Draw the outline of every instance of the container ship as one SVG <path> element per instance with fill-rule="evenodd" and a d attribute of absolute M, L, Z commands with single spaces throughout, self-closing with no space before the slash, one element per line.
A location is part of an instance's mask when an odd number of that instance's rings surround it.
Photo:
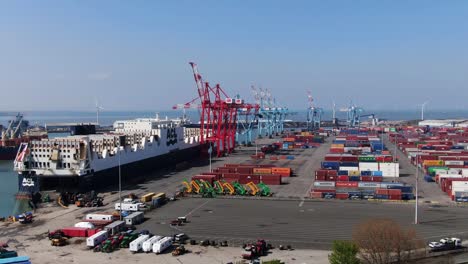
<path fill-rule="evenodd" d="M 0 127 L 1 134 L 0 145 L 0 160 L 14 160 L 18 150 L 21 143 L 25 143 L 29 142 L 33 140 L 39 140 L 43 138 L 47 138 L 47 133 L 39 128 L 29 128 L 29 122 L 23 118 L 23 114 L 17 114 L 15 120 L 10 120 L 8 125 L 6 128 Z"/>
<path fill-rule="evenodd" d="M 119 169 L 123 180 L 127 180 L 148 172 L 165 167 L 169 167 L 190 159 L 200 154 L 200 127 L 190 127 L 186 119 L 161 119 L 157 118 L 140 118 L 132 120 L 115 121 L 111 132 L 100 134 L 78 134 L 50 139 L 35 140 L 21 144 L 15 159 L 14 168 L 18 173 L 19 185 L 19 191 L 28 193 L 46 190 L 68 191 L 73 192 L 90 190 L 118 184 Z"/>

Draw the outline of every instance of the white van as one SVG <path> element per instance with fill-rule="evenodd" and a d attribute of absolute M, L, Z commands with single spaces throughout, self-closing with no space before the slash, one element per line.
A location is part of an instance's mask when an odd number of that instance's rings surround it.
<path fill-rule="evenodd" d="M 162 236 L 154 236 L 150 238 L 143 243 L 142 248 L 143 252 L 147 252 L 147 253 L 152 251 L 153 246 L 155 243 L 163 238 Z"/>
<path fill-rule="evenodd" d="M 86 239 L 86 243 L 88 247 L 93 248 L 100 244 L 101 243 L 108 238 L 108 232 L 106 231 L 100 231 L 91 236 Z"/>
<path fill-rule="evenodd" d="M 163 252 L 172 245 L 172 238 L 170 237 L 164 237 L 164 238 L 160 240 L 153 244 L 153 253 L 159 254 Z"/>
<path fill-rule="evenodd" d="M 135 253 L 136 253 L 142 249 L 142 246 L 145 241 L 149 239 L 150 236 L 148 235 L 141 235 L 129 244 L 129 248 L 130 252 Z"/>

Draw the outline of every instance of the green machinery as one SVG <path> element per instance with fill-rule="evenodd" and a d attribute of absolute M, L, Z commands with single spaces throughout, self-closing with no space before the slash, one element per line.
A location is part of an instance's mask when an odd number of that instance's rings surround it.
<path fill-rule="evenodd" d="M 244 186 L 237 182 L 233 182 L 233 184 L 232 184 L 238 195 L 245 195 L 247 194 L 247 190 L 244 187 Z"/>
<path fill-rule="evenodd" d="M 259 194 L 262 196 L 270 196 L 272 194 L 270 189 L 267 185 L 262 182 L 261 182 L 258 184 L 257 185 L 260 190 Z"/>

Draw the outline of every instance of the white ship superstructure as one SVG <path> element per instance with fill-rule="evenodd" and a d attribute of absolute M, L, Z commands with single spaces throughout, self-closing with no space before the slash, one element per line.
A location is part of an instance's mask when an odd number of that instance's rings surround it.
<path fill-rule="evenodd" d="M 33 141 L 20 147 L 15 162 L 15 169 L 24 177 L 33 176 L 44 179 L 51 177 L 59 177 L 61 182 L 68 177 L 88 178 L 98 176 L 111 177 L 103 174 L 112 174 L 114 168 L 120 166 L 126 168 L 134 167 L 137 163 L 139 168 L 151 167 L 152 168 L 163 167 L 164 164 L 155 164 L 155 162 L 176 163 L 186 158 L 186 151 L 200 146 L 199 128 L 192 128 L 184 127 L 184 120 L 174 120 L 154 118 L 138 118 L 140 119 L 118 121 L 114 122 L 114 132 L 103 134 L 79 135 Z M 30 180 L 26 181 L 30 184 Z"/>

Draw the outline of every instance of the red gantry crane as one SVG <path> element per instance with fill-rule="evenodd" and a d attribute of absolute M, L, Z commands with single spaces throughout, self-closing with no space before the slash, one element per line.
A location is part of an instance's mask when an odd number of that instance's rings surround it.
<path fill-rule="evenodd" d="M 225 154 L 230 153 L 234 150 L 237 125 L 237 113 L 239 108 L 245 107 L 242 99 L 231 99 L 218 83 L 212 88 L 208 82 L 204 81 L 195 63 L 190 62 L 197 88 L 198 93 L 198 97 L 185 104 L 174 105 L 173 109 L 183 109 L 196 108 L 200 109 L 200 143 L 206 147 L 206 151 L 211 145 L 215 149 L 217 158 Z M 198 99 L 200 103 L 195 103 Z"/>

